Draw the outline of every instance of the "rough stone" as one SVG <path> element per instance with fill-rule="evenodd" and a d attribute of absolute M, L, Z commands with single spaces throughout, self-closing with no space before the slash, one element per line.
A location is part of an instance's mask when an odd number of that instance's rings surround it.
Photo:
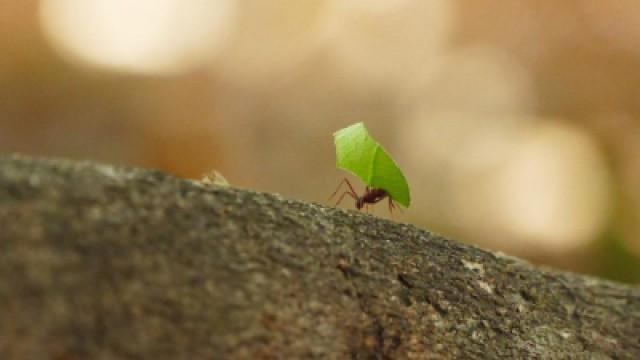
<path fill-rule="evenodd" d="M 13 155 L 0 157 L 0 359 L 113 359 L 117 358 L 192 359 L 583 359 L 640 359 L 640 289 L 611 282 L 532 266 L 526 262 L 453 241 L 406 224 L 396 223 L 361 214 L 244 190 L 178 179 L 158 172 L 63 160 L 41 159 Z"/>

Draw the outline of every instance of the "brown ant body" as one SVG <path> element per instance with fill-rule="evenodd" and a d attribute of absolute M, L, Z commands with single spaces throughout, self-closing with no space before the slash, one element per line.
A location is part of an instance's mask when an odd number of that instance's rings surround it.
<path fill-rule="evenodd" d="M 349 188 L 350 189 L 342 193 L 342 194 L 334 206 L 338 206 L 346 194 L 350 196 L 355 200 L 355 207 L 360 211 L 363 207 L 368 211 L 368 205 L 373 205 L 387 198 L 388 200 L 388 205 L 390 213 L 393 217 L 393 211 L 396 207 L 393 200 L 386 190 L 379 188 L 371 188 L 367 186 L 365 188 L 365 192 L 362 196 L 358 196 L 353 187 L 347 178 L 344 178 L 340 183 L 335 191 L 329 199 L 333 198 L 339 191 L 343 183 L 346 183 Z"/>

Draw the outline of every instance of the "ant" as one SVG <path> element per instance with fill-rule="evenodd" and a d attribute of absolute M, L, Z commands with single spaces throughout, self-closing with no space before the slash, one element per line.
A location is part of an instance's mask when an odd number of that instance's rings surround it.
<path fill-rule="evenodd" d="M 358 196 L 353 187 L 347 178 L 343 178 L 334 192 L 329 199 L 330 200 L 336 195 L 345 182 L 350 189 L 342 193 L 342 194 L 334 206 L 339 206 L 345 195 L 351 196 L 355 201 L 356 208 L 360 211 L 364 207 L 366 212 L 368 212 L 368 205 L 373 205 L 387 198 L 389 211 L 393 218 L 393 209 L 397 209 L 402 212 L 400 208 L 396 206 L 396 205 L 388 192 L 380 188 L 372 188 L 368 186 L 365 187 L 365 192 L 362 196 Z"/>

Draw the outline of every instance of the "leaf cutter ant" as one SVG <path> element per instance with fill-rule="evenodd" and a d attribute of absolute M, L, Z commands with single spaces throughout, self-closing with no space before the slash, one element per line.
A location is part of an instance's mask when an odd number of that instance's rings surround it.
<path fill-rule="evenodd" d="M 387 198 L 389 211 L 393 219 L 393 210 L 397 209 L 401 212 L 403 211 L 396 204 L 388 192 L 383 189 L 366 186 L 364 194 L 362 196 L 358 196 L 352 185 L 347 178 L 343 178 L 334 192 L 329 199 L 330 200 L 336 195 L 341 188 L 343 184 L 347 185 L 349 189 L 342 193 L 335 205 L 338 206 L 346 195 L 348 195 L 354 199 L 357 210 L 361 211 L 364 206 L 366 212 L 368 213 L 368 206 L 373 205 Z"/>

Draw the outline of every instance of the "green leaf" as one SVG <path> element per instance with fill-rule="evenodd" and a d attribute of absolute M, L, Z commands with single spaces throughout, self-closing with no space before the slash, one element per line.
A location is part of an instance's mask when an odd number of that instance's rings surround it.
<path fill-rule="evenodd" d="M 403 173 L 386 151 L 369 135 L 363 123 L 359 122 L 333 133 L 336 149 L 336 166 L 356 175 L 369 187 L 383 189 L 398 203 L 408 208 L 411 202 L 409 188 Z"/>

